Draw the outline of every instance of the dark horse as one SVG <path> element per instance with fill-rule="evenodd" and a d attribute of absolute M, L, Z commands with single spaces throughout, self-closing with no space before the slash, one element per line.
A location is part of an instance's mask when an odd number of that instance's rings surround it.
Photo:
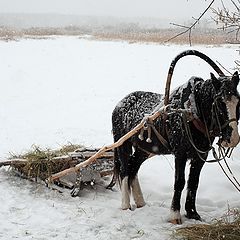
<path fill-rule="evenodd" d="M 190 170 L 187 188 L 187 194 L 185 206 L 186 213 L 186 217 L 192 219 L 201 220 L 200 216 L 197 212 L 195 204 L 196 194 L 199 182 L 199 176 L 202 168 L 205 163 L 215 137 L 219 137 L 219 144 L 224 147 L 234 148 L 239 142 L 238 126 L 237 128 L 239 109 L 239 95 L 237 91 L 237 86 L 239 82 L 239 76 L 237 71 L 230 78 L 222 74 L 217 79 L 211 72 L 211 78 L 205 81 L 198 77 L 193 77 L 183 85 L 179 87 L 170 94 L 168 109 L 158 118 L 151 123 L 151 135 L 149 138 L 149 131 L 144 131 L 141 135 L 136 134 L 127 140 L 119 147 L 115 149 L 115 171 L 116 175 L 120 181 L 122 194 L 122 209 L 131 209 L 130 200 L 131 191 L 137 207 L 142 207 L 145 205 L 137 175 L 139 168 L 144 161 L 151 156 L 157 154 L 173 154 L 175 157 L 175 174 L 174 193 L 171 206 L 171 222 L 181 224 L 180 207 L 180 202 L 181 194 L 185 184 L 185 167 L 187 160 L 190 160 Z M 119 139 L 141 122 L 144 117 L 157 111 L 163 104 L 163 95 L 150 92 L 139 91 L 131 93 L 119 102 L 112 114 L 112 119 L 114 142 L 118 141 Z M 190 55 L 195 55 L 205 60 L 216 70 L 221 71 L 207 56 L 194 50 L 184 52 L 175 58 L 175 62 L 183 56 Z M 191 119 L 187 118 L 185 112 L 191 112 Z"/>

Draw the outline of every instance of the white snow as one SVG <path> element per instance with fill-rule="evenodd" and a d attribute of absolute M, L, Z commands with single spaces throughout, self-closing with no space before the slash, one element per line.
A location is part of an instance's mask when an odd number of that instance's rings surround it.
<path fill-rule="evenodd" d="M 178 53 L 189 48 L 188 46 L 145 44 L 130 44 L 126 42 L 113 42 L 86 40 L 75 37 L 63 37 L 55 39 L 39 40 L 23 40 L 6 42 L 0 41 L 1 86 L 0 91 L 0 159 L 5 160 L 9 152 L 21 153 L 30 148 L 33 143 L 45 147 L 56 148 L 68 142 L 98 147 L 112 143 L 111 128 L 111 113 L 116 104 L 126 95 L 132 91 L 139 90 L 153 91 L 163 93 L 168 69 L 171 61 Z M 140 169 L 139 178 L 147 206 L 140 209 L 122 211 L 120 193 L 117 186 L 114 191 L 106 190 L 102 184 L 97 185 L 95 190 L 87 189 L 83 190 L 81 197 L 73 198 L 66 192 L 62 194 L 49 189 L 40 184 L 33 183 L 15 176 L 5 168 L 0 169 L 0 223 L 0 239 L 105 239 L 146 239 L 150 240 L 161 239 L 170 239 L 170 234 L 177 227 L 167 222 L 170 212 L 170 205 L 173 192 L 174 164 L 172 156 L 159 156 L 146 161 Z M 229 208 L 240 207 L 239 195 L 223 174 L 217 164 L 207 164 L 202 171 L 197 201 L 197 208 L 204 221 L 209 222 L 213 219 L 221 216 Z M 190 56 L 183 59 L 177 64 L 172 84 L 172 89 L 188 80 L 192 76 L 199 76 L 205 79 L 209 77 L 212 70 L 206 63 L 199 59 Z M 203 52 L 229 69 L 234 68 L 234 62 L 239 56 L 235 46 L 193 46 L 198 50 Z M 236 177 L 240 178 L 240 170 L 239 151 L 238 146 L 229 162 Z M 183 225 L 194 224 L 194 220 L 187 220 L 182 209 Z M 185 190 L 181 201 L 184 209 Z"/>

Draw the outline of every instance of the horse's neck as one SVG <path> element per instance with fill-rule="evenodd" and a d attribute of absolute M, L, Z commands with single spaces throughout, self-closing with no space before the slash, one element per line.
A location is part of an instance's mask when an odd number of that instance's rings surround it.
<path fill-rule="evenodd" d="M 198 115 L 200 119 L 208 124 L 208 125 L 211 124 L 212 118 L 212 105 L 214 100 L 213 99 L 213 88 L 209 81 L 205 81 L 200 84 L 197 85 L 195 89 L 195 100 L 198 112 Z"/>

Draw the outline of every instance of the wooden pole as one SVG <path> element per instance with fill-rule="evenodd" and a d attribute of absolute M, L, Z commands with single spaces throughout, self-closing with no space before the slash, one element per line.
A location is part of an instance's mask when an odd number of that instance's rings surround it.
<path fill-rule="evenodd" d="M 169 98 L 171 82 L 172 76 L 177 62 L 183 57 L 191 55 L 196 56 L 202 59 L 206 62 L 217 72 L 219 76 L 225 76 L 221 69 L 217 66 L 215 62 L 206 55 L 196 50 L 186 50 L 176 56 L 172 61 L 170 65 L 168 73 L 167 78 L 165 89 L 164 101 L 164 105 L 167 106 L 169 103 Z"/>
<path fill-rule="evenodd" d="M 151 115 L 145 118 L 134 128 L 126 134 L 119 139 L 118 141 L 110 145 L 106 146 L 102 148 L 88 159 L 78 164 L 74 167 L 69 168 L 55 174 L 51 176 L 51 177 L 47 180 L 51 182 L 64 176 L 69 174 L 73 172 L 77 172 L 82 168 L 86 167 L 96 160 L 97 158 L 101 157 L 104 153 L 108 151 L 116 148 L 120 146 L 128 139 L 134 135 L 140 130 L 142 129 L 146 121 L 148 120 L 152 121 L 159 117 L 165 110 L 167 108 L 164 106 L 157 111 Z"/>

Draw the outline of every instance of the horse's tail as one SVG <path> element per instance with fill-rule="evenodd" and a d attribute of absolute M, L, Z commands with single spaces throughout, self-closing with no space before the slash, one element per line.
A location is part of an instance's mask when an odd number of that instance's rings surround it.
<path fill-rule="evenodd" d="M 111 189 L 115 186 L 116 182 L 120 182 L 119 183 L 121 187 L 120 181 L 121 183 L 120 176 L 120 163 L 118 155 L 118 154 L 117 150 L 118 151 L 115 147 L 114 152 L 114 163 L 113 174 L 112 179 L 111 181 L 107 187 L 107 189 Z"/>
<path fill-rule="evenodd" d="M 214 61 L 204 54 L 196 50 L 186 50 L 176 56 L 172 61 L 169 68 L 166 85 L 165 90 L 165 92 L 164 105 L 168 105 L 169 99 L 170 88 L 171 82 L 172 77 L 175 66 L 178 61 L 179 60 L 184 57 L 189 55 L 193 55 L 198 57 L 202 59 L 208 63 L 218 74 L 220 76 L 225 76 L 221 69 L 218 67 Z"/>

